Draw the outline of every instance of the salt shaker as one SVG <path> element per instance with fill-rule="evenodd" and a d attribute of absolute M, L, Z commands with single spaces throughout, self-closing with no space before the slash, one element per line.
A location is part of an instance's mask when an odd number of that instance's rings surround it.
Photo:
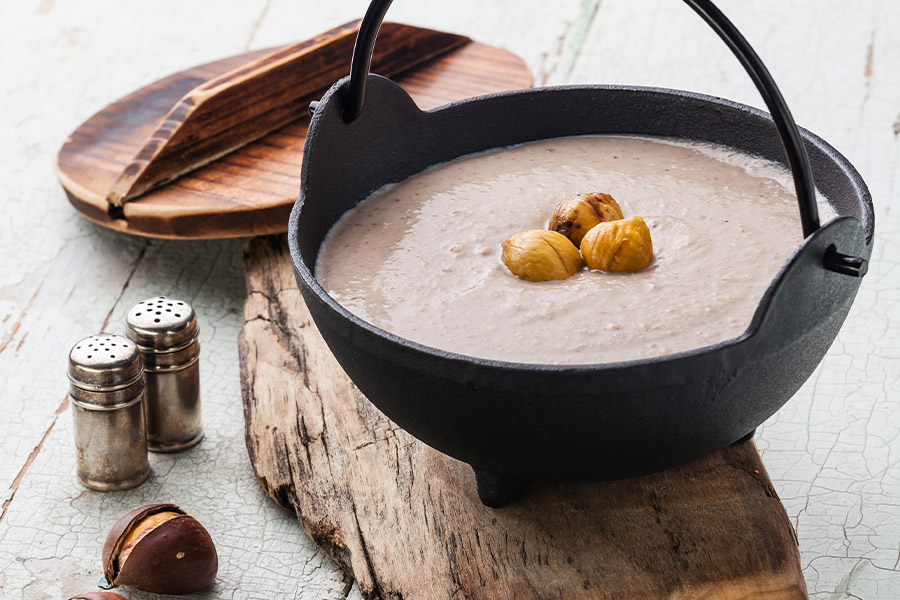
<path fill-rule="evenodd" d="M 69 399 L 73 407 L 74 431 L 77 456 L 77 475 L 82 484 L 91 489 L 106 491 L 127 489 L 138 485 L 146 479 L 150 471 L 145 433 L 143 370 L 138 349 L 130 340 L 116 335 L 101 334 L 88 337 L 75 344 L 69 354 L 68 375 L 70 382 Z"/>
<path fill-rule="evenodd" d="M 126 315 L 127 335 L 139 348 L 144 368 L 148 447 L 153 452 L 173 452 L 187 448 L 199 442 L 203 435 L 201 423 L 200 401 L 198 324 L 192 307 L 184 301 L 160 296 L 139 302 Z"/>

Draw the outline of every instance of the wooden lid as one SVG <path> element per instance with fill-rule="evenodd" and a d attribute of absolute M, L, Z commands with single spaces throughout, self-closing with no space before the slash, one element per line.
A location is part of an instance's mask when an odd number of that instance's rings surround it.
<path fill-rule="evenodd" d="M 185 239 L 227 238 L 284 232 L 299 189 L 303 147 L 308 123 L 307 105 L 347 72 L 358 22 L 352 22 L 302 43 L 238 55 L 176 73 L 123 97 L 94 115 L 71 134 L 57 156 L 56 171 L 70 201 L 82 215 L 104 226 L 127 233 L 151 237 Z M 477 43 L 462 36 L 386 22 L 379 37 L 379 52 L 373 62 L 376 72 L 395 78 L 424 110 L 480 94 L 531 86 L 531 74 L 522 60 L 508 51 Z"/>

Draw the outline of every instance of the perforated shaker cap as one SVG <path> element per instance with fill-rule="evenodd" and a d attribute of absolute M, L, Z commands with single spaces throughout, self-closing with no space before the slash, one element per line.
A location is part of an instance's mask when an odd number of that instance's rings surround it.
<path fill-rule="evenodd" d="M 197 337 L 198 327 L 194 311 L 188 303 L 174 298 L 159 296 L 137 303 L 126 315 L 127 336 L 144 350 L 156 350 L 169 351 L 184 347 L 189 344 Z"/>
<path fill-rule="evenodd" d="M 85 390 L 102 392 L 125 388 L 139 381 L 143 372 L 139 349 L 132 341 L 122 336 L 109 334 L 97 334 L 85 338 L 74 345 L 69 354 L 68 375 L 74 386 Z"/>

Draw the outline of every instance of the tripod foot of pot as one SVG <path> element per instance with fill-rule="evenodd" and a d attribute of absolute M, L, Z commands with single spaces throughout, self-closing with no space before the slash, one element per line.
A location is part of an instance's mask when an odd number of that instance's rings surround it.
<path fill-rule="evenodd" d="M 756 432 L 756 428 L 755 428 L 738 440 L 735 444 L 741 443 L 745 442 L 754 438 Z"/>
<path fill-rule="evenodd" d="M 472 467 L 475 475 L 477 490 L 479 498 L 484 505 L 493 508 L 500 508 L 516 498 L 521 494 L 529 482 L 525 480 Z"/>

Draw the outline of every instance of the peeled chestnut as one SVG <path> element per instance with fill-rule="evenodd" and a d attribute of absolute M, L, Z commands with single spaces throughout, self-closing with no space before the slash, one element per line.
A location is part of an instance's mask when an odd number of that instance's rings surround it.
<path fill-rule="evenodd" d="M 107 536 L 103 550 L 104 575 L 111 587 L 125 586 L 160 594 L 189 594 L 205 588 L 214 581 L 218 565 L 216 549 L 208 532 L 196 519 L 174 504 L 155 504 L 136 509 L 117 521 Z"/>
<path fill-rule="evenodd" d="M 634 272 L 646 268 L 653 261 L 653 248 L 650 230 L 641 216 L 634 216 L 627 218 L 598 224 L 589 231 L 582 240 L 580 249 L 587 268 L 616 272 Z"/>
<path fill-rule="evenodd" d="M 501 258 L 509 270 L 519 278 L 529 281 L 545 281 L 566 279 L 582 269 L 582 260 L 578 249 L 564 236 L 554 231 L 542 230 L 527 230 L 511 236 L 503 242 Z"/>
<path fill-rule="evenodd" d="M 127 600 L 119 594 L 112 592 L 88 592 L 90 593 L 81 594 L 70 598 L 69 600 Z"/>

